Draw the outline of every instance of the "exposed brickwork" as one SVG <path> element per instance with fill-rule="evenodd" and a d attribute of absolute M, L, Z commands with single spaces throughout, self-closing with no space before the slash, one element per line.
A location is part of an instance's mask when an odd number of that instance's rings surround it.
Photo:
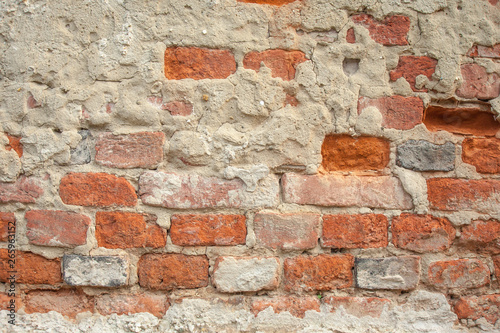
<path fill-rule="evenodd" d="M 101 295 L 96 297 L 96 303 L 95 307 L 98 312 L 103 315 L 108 315 L 115 314 L 120 315 L 147 312 L 152 314 L 159 318 L 163 317 L 168 309 L 169 305 L 169 301 L 166 295 L 153 294 L 147 293 L 142 293 L 140 294 L 109 294 Z"/>
<path fill-rule="evenodd" d="M 500 173 L 500 139 L 492 138 L 465 138 L 462 144 L 462 158 L 464 162 L 475 166 L 478 173 Z"/>
<path fill-rule="evenodd" d="M 422 122 L 422 118 L 424 110 L 423 102 L 420 98 L 416 97 L 390 96 L 392 97 L 384 97 L 376 99 L 372 99 L 365 97 L 361 97 L 358 101 L 358 113 L 360 113 L 366 108 L 371 106 L 377 108 L 382 115 L 382 127 L 405 130 L 411 129 Z"/>
<path fill-rule="evenodd" d="M 441 261 L 433 263 L 429 266 L 429 282 L 433 285 L 439 288 L 476 288 L 484 286 L 490 282 L 490 272 L 488 266 L 481 261 L 476 259 L 456 259 L 458 260 Z"/>
<path fill-rule="evenodd" d="M 93 256 L 71 255 L 64 255 L 62 263 L 63 278 L 65 283 L 69 285 L 76 286 L 112 287 L 119 287 L 127 284 L 129 277 L 129 265 L 128 261 L 125 257 L 115 256 Z"/>
<path fill-rule="evenodd" d="M 402 256 L 398 257 L 376 258 L 356 258 L 355 268 L 356 286 L 363 289 L 367 289 L 410 290 L 416 288 L 420 279 L 420 257 L 414 256 Z"/>
<path fill-rule="evenodd" d="M 349 28 L 346 34 L 346 41 L 351 44 L 357 43 L 356 42 L 356 37 L 355 32 L 353 28 Z"/>
<path fill-rule="evenodd" d="M 8 135 L 6 135 L 9 141 L 8 145 L 6 147 L 7 150 L 13 150 L 17 153 L 19 157 L 22 157 L 23 153 L 23 147 L 20 141 L 21 139 L 21 137 L 13 136 L 6 134 Z"/>
<path fill-rule="evenodd" d="M 408 17 L 399 15 L 388 16 L 381 22 L 376 20 L 371 16 L 366 14 L 352 15 L 352 20 L 356 23 L 360 24 L 369 30 L 370 36 L 376 42 L 386 46 L 399 45 L 407 45 L 408 43 L 407 37 L 410 27 L 410 20 Z"/>
<path fill-rule="evenodd" d="M 395 81 L 402 77 L 409 83 L 413 91 L 422 91 L 426 93 L 427 89 L 420 89 L 415 86 L 416 82 L 416 76 L 423 75 L 430 79 L 435 70 L 437 64 L 437 60 L 426 56 L 400 56 L 398 64 L 396 68 L 390 72 L 390 77 L 391 81 Z"/>
<path fill-rule="evenodd" d="M 4 212 L 0 212 L 0 242 L 7 242 L 9 238 L 9 234 L 13 234 L 13 232 L 15 229 L 16 219 L 14 213 Z M 11 236 L 12 239 L 15 236 Z"/>
<path fill-rule="evenodd" d="M 174 102 L 165 103 L 162 107 L 162 109 L 169 111 L 172 116 L 188 116 L 192 114 L 193 110 L 193 105 L 189 103 L 187 103 L 180 101 L 172 101 Z"/>
<path fill-rule="evenodd" d="M 491 219 L 487 221 L 477 220 L 462 228 L 461 237 L 460 239 L 463 244 L 475 251 L 484 253 L 495 254 L 500 254 L 500 221 Z"/>
<path fill-rule="evenodd" d="M 500 76 L 495 73 L 487 73 L 485 68 L 477 64 L 465 64 L 461 66 L 461 73 L 464 81 L 460 87 L 456 91 L 457 96 L 468 99 L 475 98 L 488 100 L 498 97 L 500 94 Z"/>
<path fill-rule="evenodd" d="M 403 144 L 397 147 L 397 158 L 396 163 L 399 166 L 416 171 L 450 171 L 454 169 L 455 165 L 455 145 L 449 141 L 442 145 L 438 145 L 422 140 L 409 140 Z"/>
<path fill-rule="evenodd" d="M 62 282 L 61 268 L 60 259 L 47 259 L 40 255 L 29 252 L 15 251 L 15 257 L 13 257 L 13 252 L 8 253 L 9 249 L 0 249 L 0 282 L 7 282 L 9 275 L 9 273 L 14 267 L 17 272 L 16 277 L 16 282 L 26 284 L 51 284 L 53 285 Z M 15 258 L 15 263 L 9 262 L 11 258 Z"/>
<path fill-rule="evenodd" d="M 281 296 L 283 297 L 265 298 L 256 298 L 253 300 L 251 305 L 252 311 L 255 315 L 269 307 L 271 307 L 275 313 L 279 313 L 287 311 L 294 316 L 300 318 L 304 318 L 306 311 L 313 311 L 320 312 L 320 303 L 319 299 L 315 297 L 305 296 L 298 297 L 288 296 Z"/>
<path fill-rule="evenodd" d="M 291 3 L 297 1 L 302 1 L 300 0 L 238 0 L 238 2 L 250 3 L 263 4 L 278 6 L 279 6 Z"/>
<path fill-rule="evenodd" d="M 34 290 L 27 293 L 24 298 L 25 309 L 26 313 L 46 313 L 50 311 L 54 311 L 73 319 L 80 313 L 87 312 L 94 313 L 94 302 L 92 297 L 85 295 L 82 291 L 69 289 L 62 289 L 57 291 L 47 290 Z"/>
<path fill-rule="evenodd" d="M 497 44 L 490 47 L 481 45 L 475 45 L 467 52 L 467 56 L 472 57 L 489 58 L 496 59 L 500 59 L 500 44 Z M 495 2 L 495 3 L 499 0 L 490 0 L 491 3 Z"/>
<path fill-rule="evenodd" d="M 388 243 L 388 219 L 384 215 L 378 214 L 368 214 L 360 215 L 327 215 L 323 216 L 322 246 L 326 247 L 343 248 L 369 248 L 386 247 Z"/>
<path fill-rule="evenodd" d="M 457 315 L 459 319 L 468 319 L 477 320 L 481 318 L 485 318 L 489 323 L 494 324 L 497 322 L 500 317 L 500 311 L 499 313 L 500 303 L 500 294 L 491 294 L 493 295 L 473 296 L 463 297 L 456 303 L 454 307 L 454 311 Z"/>
<path fill-rule="evenodd" d="M 370 316 L 371 317 L 380 317 L 385 306 L 389 307 L 391 305 L 391 301 L 388 299 L 372 297 L 348 297 L 328 296 L 321 301 L 331 306 L 331 311 L 334 312 L 338 310 L 342 307 L 348 314 L 358 317 Z"/>
<path fill-rule="evenodd" d="M 16 202 L 25 203 L 35 203 L 36 201 L 44 192 L 37 179 L 29 177 L 21 177 L 14 183 L 0 183 L 0 203 Z"/>
<path fill-rule="evenodd" d="M 251 52 L 245 55 L 243 62 L 245 68 L 259 71 L 262 62 L 269 68 L 271 69 L 272 77 L 279 77 L 286 81 L 294 79 L 297 66 L 301 63 L 307 60 L 304 53 L 300 51 L 288 51 L 275 49 L 277 50 L 268 50 L 261 52 Z"/>

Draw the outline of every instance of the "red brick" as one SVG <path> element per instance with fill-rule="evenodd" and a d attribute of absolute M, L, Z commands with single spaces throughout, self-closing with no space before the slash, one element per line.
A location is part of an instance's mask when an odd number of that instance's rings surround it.
<path fill-rule="evenodd" d="M 465 138 L 462 144 L 462 160 L 466 163 L 470 164 L 476 167 L 476 171 L 480 173 L 487 173 L 491 174 L 496 173 L 500 173 L 500 139 L 492 138 Z"/>
<path fill-rule="evenodd" d="M 408 17 L 399 15 L 388 16 L 381 22 L 376 20 L 371 16 L 366 14 L 352 15 L 352 20 L 356 23 L 360 24 L 369 30 L 370 37 L 376 42 L 386 46 L 397 45 L 408 45 L 407 35 L 410 28 L 410 20 Z"/>
<path fill-rule="evenodd" d="M 169 307 L 169 301 L 166 295 L 162 295 L 147 293 L 143 293 L 139 294 L 109 294 L 101 295 L 96 297 L 96 310 L 102 315 L 112 315 L 110 314 L 124 315 L 138 313 L 150 313 L 159 318 L 164 316 Z"/>
<path fill-rule="evenodd" d="M 341 308 L 339 307 L 343 307 L 346 313 L 357 317 L 361 317 L 370 316 L 376 318 L 380 317 L 382 313 L 383 309 L 385 305 L 390 306 L 392 301 L 383 298 L 369 297 L 344 297 L 328 296 L 330 297 L 323 298 L 322 301 L 327 304 L 331 305 L 331 312 L 335 312 Z"/>
<path fill-rule="evenodd" d="M 495 275 L 497 279 L 497 281 L 500 281 L 500 255 L 492 257 L 493 262 L 494 266 Z"/>
<path fill-rule="evenodd" d="M 292 213 L 288 214 L 266 213 L 257 213 L 254 218 L 254 231 L 258 245 L 274 249 L 289 250 L 301 250 L 310 249 L 316 247 L 319 236 L 319 226 L 321 222 L 321 218 L 319 214 L 307 213 Z"/>
<path fill-rule="evenodd" d="M 477 320 L 481 318 L 485 318 L 489 323 L 494 324 L 497 322 L 500 317 L 500 294 L 491 294 L 493 295 L 472 296 L 462 297 L 455 305 L 453 310 L 457 315 L 459 319 L 466 319 Z"/>
<path fill-rule="evenodd" d="M 143 132 L 124 135 L 114 135 L 110 133 L 101 134 L 97 140 L 95 148 L 96 152 L 95 159 L 97 163 L 105 166 L 119 168 L 155 168 L 163 159 L 163 146 L 165 138 L 164 134 L 160 132 Z"/>
<path fill-rule="evenodd" d="M 0 242 L 7 242 L 8 240 L 9 230 L 14 235 L 12 232 L 15 231 L 16 218 L 15 217 L 14 213 L 4 212 L 0 212 Z"/>
<path fill-rule="evenodd" d="M 316 256 L 301 256 L 285 259 L 284 268 L 285 289 L 288 291 L 297 291 L 328 290 L 342 288 L 347 288 L 353 286 L 353 276 L 352 271 L 354 264 L 354 258 L 351 254 L 339 255 L 329 255 L 324 254 Z"/>
<path fill-rule="evenodd" d="M 479 45 L 475 45 L 468 51 L 467 56 L 472 57 L 490 58 L 495 59 L 500 59 L 500 44 L 497 44 L 490 47 Z M 497 2 L 499 0 L 492 0 L 489 2 L 493 1 Z"/>
<path fill-rule="evenodd" d="M 323 222 L 322 246 L 326 247 L 341 248 L 369 248 L 386 247 L 388 244 L 388 220 L 384 215 L 378 214 L 360 214 L 356 215 L 323 215 Z"/>
<path fill-rule="evenodd" d="M 259 312 L 263 311 L 269 307 L 273 309 L 274 313 L 279 313 L 287 311 L 292 315 L 299 318 L 304 318 L 306 311 L 315 311 L 320 312 L 320 303 L 318 298 L 309 296 L 296 297 L 290 296 L 280 296 L 282 297 L 266 298 L 255 298 L 252 302 L 251 306 L 251 310 L 256 317 Z"/>
<path fill-rule="evenodd" d="M 466 210 L 475 210 L 488 213 L 488 212 L 497 213 L 500 202 L 500 197 L 497 195 L 500 190 L 500 180 L 490 179 L 474 180 L 447 178 L 432 178 L 427 179 L 428 197 L 429 202 L 432 209 L 453 211 Z"/>
<path fill-rule="evenodd" d="M 435 132 L 441 130 L 447 131 L 452 133 L 470 135 L 470 134 L 480 136 L 494 136 L 500 128 L 500 124 L 495 119 L 492 113 L 486 112 L 478 108 L 466 108 L 462 107 L 452 108 L 447 108 L 439 106 L 435 106 L 431 105 L 426 109 L 423 122 L 429 131 Z"/>
<path fill-rule="evenodd" d="M 297 1 L 297 0 L 236 0 L 239 2 L 249 3 L 264 4 L 277 6 L 281 6 L 287 4 Z M 298 0 L 300 1 L 302 1 L 303 0 Z"/>
<path fill-rule="evenodd" d="M 49 246 L 72 247 L 86 244 L 87 231 L 91 222 L 90 217 L 72 212 L 43 210 L 32 210 L 26 212 L 25 217 L 27 221 L 27 236 L 31 244 Z"/>
<path fill-rule="evenodd" d="M 346 37 L 346 41 L 351 44 L 356 43 L 356 37 L 355 32 L 353 28 L 351 28 L 347 30 Z"/>
<path fill-rule="evenodd" d="M 59 190 L 60 196 L 63 202 L 70 205 L 91 206 L 103 207 L 116 205 L 123 206 L 134 206 L 137 201 L 135 190 L 132 186 L 126 179 L 105 173 L 69 173 L 62 178 Z"/>
<path fill-rule="evenodd" d="M 465 64 L 461 66 L 461 72 L 463 79 L 463 84 L 456 90 L 456 95 L 460 97 L 470 99 L 475 98 L 487 100 L 495 98 L 500 95 L 500 78 L 498 74 L 494 73 L 488 74 L 485 68 L 477 64 Z"/>
<path fill-rule="evenodd" d="M 478 288 L 486 285 L 490 283 L 490 271 L 487 265 L 481 261 L 476 259 L 456 259 L 458 260 L 440 261 L 432 263 L 429 267 L 428 275 L 430 283 L 436 287 L 441 288 Z"/>
<path fill-rule="evenodd" d="M 0 183 L 0 203 L 16 202 L 25 203 L 35 203 L 38 198 L 44 193 L 43 189 L 39 186 L 39 182 L 35 179 L 22 176 L 14 183 Z"/>
<path fill-rule="evenodd" d="M 84 294 L 82 291 L 76 290 L 70 290 L 64 289 L 55 291 L 49 290 L 35 290 L 27 292 L 24 298 L 25 308 L 26 313 L 46 313 L 50 311 L 54 311 L 70 318 L 75 318 L 77 314 L 85 312 L 94 312 L 94 305 L 93 298 Z"/>
<path fill-rule="evenodd" d="M 193 106 L 192 104 L 180 101 L 172 101 L 174 102 L 169 102 L 164 104 L 162 108 L 162 109 L 166 110 L 170 112 L 172 116 L 188 116 L 192 114 L 193 110 Z"/>
<path fill-rule="evenodd" d="M 33 109 L 38 108 L 42 106 L 42 104 L 35 99 L 31 93 L 28 93 L 27 102 L 27 106 L 29 109 Z"/>
<path fill-rule="evenodd" d="M 305 54 L 300 51 L 289 51 L 277 49 L 269 50 L 261 52 L 251 52 L 246 54 L 243 60 L 244 68 L 252 69 L 258 72 L 262 61 L 265 65 L 265 66 L 271 69 L 272 77 L 279 77 L 286 81 L 291 80 L 295 78 L 296 67 L 301 63 L 306 61 Z"/>
<path fill-rule="evenodd" d="M 322 167 L 327 171 L 357 171 L 380 170 L 384 169 L 388 164 L 390 157 L 390 142 L 382 138 L 370 137 L 352 137 L 348 135 L 327 135 L 324 140 L 321 148 L 322 160 Z"/>
<path fill-rule="evenodd" d="M 499 1 L 500 0 L 488 0 L 491 5 L 495 6 Z"/>
<path fill-rule="evenodd" d="M 173 244 L 181 246 L 213 246 L 236 245 L 243 245 L 246 241 L 246 218 L 242 215 L 209 215 L 187 214 L 185 215 L 173 215 L 171 218 L 170 236 Z"/>
<path fill-rule="evenodd" d="M 164 58 L 165 64 L 164 68 L 166 78 L 170 80 L 177 80 L 189 78 L 197 80 L 204 79 L 223 79 L 236 72 L 236 63 L 233 54 L 228 50 L 222 50 L 202 48 L 192 47 L 170 47 L 166 49 Z"/>
<path fill-rule="evenodd" d="M 15 270 L 17 271 L 16 282 L 26 284 L 54 284 L 62 282 L 61 268 L 60 259 L 55 259 L 51 260 L 30 252 L 15 251 Z M 10 255 L 7 249 L 0 249 L 0 282 L 6 282 L 9 276 L 8 272 L 13 269 L 9 260 L 12 253 Z"/>
<path fill-rule="evenodd" d="M 8 310 L 9 303 L 10 304 L 11 304 L 10 301 L 12 298 L 7 295 L 9 294 L 0 292 L 0 310 Z M 16 313 L 19 306 L 19 305 L 20 304 L 15 304 L 16 308 Z M 16 302 L 17 303 L 17 299 Z"/>
<path fill-rule="evenodd" d="M 421 253 L 428 252 L 437 252 L 449 249 L 455 237 L 456 231 L 448 219 L 436 217 L 431 215 L 420 215 L 404 213 L 399 216 L 394 217 L 392 223 L 392 239 L 395 246 L 401 248 Z"/>
<path fill-rule="evenodd" d="M 20 144 L 21 137 L 12 136 L 7 134 L 6 135 L 9 141 L 9 143 L 6 147 L 7 150 L 13 150 L 17 153 L 19 157 L 22 157 L 23 153 L 23 147 L 21 143 Z"/>
<path fill-rule="evenodd" d="M 462 229 L 460 241 L 467 247 L 478 252 L 492 254 L 500 254 L 500 221 L 491 219 L 487 221 L 477 220 L 466 226 Z"/>
<path fill-rule="evenodd" d="M 166 231 L 156 224 L 156 216 L 152 215 L 126 212 L 96 212 L 96 227 L 95 234 L 99 247 L 112 248 L 112 249 L 121 248 L 134 248 L 145 247 L 160 248 L 166 246 Z"/>
<path fill-rule="evenodd" d="M 138 265 L 138 271 L 139 283 L 141 287 L 152 289 L 172 290 L 175 289 L 185 289 L 205 287 L 208 285 L 208 272 L 209 264 L 208 259 L 205 255 L 197 256 L 190 256 L 179 254 L 145 254 L 140 259 Z"/>
<path fill-rule="evenodd" d="M 327 175 L 301 175 L 288 173 L 282 176 L 282 183 L 284 195 L 284 201 L 288 203 L 307 204 L 322 206 L 338 206 L 342 207 L 351 206 L 362 206 L 384 208 L 407 209 L 411 209 L 413 206 L 411 198 L 404 190 L 398 178 L 387 176 L 363 176 L 359 177 L 355 176 Z"/>
<path fill-rule="evenodd" d="M 417 89 L 415 86 L 417 76 L 423 75 L 430 79 L 435 70 L 438 60 L 424 56 L 400 56 L 398 64 L 396 68 L 390 72 L 390 77 L 391 81 L 395 81 L 401 77 L 405 78 L 410 85 L 413 91 L 427 92 L 427 89 Z"/>
<path fill-rule="evenodd" d="M 284 106 L 288 105 L 293 106 L 293 107 L 298 106 L 299 102 L 296 98 L 297 97 L 293 96 L 287 94 L 285 98 Z"/>
<path fill-rule="evenodd" d="M 358 101 L 358 114 L 361 114 L 362 110 L 371 106 L 377 108 L 382 115 L 382 127 L 404 130 L 411 129 L 417 125 L 422 123 L 422 118 L 424 111 L 423 101 L 417 97 L 389 96 L 376 99 L 370 99 L 362 96 Z"/>

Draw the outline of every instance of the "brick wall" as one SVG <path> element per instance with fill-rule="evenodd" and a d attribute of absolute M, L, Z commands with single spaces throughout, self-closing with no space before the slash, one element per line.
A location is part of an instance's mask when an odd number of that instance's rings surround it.
<path fill-rule="evenodd" d="M 231 0 L 188 3 L 172 2 L 78 5 L 63 14 L 61 6 L 43 0 L 43 16 L 30 4 L 12 4 L 1 27 L 12 27 L 11 33 L 0 33 L 7 47 L 2 55 L 1 78 L 4 89 L 0 108 L 3 130 L 0 141 L 0 308 L 7 311 L 11 245 L 15 245 L 16 297 L 19 327 L 29 328 L 29 314 L 57 311 L 71 323 L 93 313 L 95 317 L 147 313 L 165 322 L 170 331 L 276 331 L 285 327 L 266 316 L 288 312 L 298 326 L 309 330 L 318 323 L 346 332 L 371 327 L 362 319 L 368 317 L 380 331 L 420 331 L 411 317 L 394 320 L 394 314 L 422 312 L 432 317 L 437 331 L 500 329 L 500 127 L 500 10 L 496 1 L 415 1 L 397 5 L 309 0 L 267 1 Z M 240 313 L 238 320 L 184 318 L 176 312 L 195 311 L 197 301 L 226 315 Z M 38 43 L 28 55 L 13 59 L 12 50 L 36 38 L 31 32 L 19 34 L 30 13 L 35 17 L 29 23 L 39 31 Z M 148 316 L 151 326 L 160 331 L 161 326 Z M 330 313 L 348 317 L 332 320 Z M 420 301 L 423 296 L 439 301 Z M 9 232 L 16 225 L 15 239 Z"/>

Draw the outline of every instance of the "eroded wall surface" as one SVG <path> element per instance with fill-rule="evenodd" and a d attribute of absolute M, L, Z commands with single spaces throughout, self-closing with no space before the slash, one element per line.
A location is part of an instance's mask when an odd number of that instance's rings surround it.
<path fill-rule="evenodd" d="M 497 0 L 209 0 L 188 1 L 110 0 L 93 1 L 3 0 L 0 9 L 0 332 L 500 332 L 500 47 L 500 5 Z"/>

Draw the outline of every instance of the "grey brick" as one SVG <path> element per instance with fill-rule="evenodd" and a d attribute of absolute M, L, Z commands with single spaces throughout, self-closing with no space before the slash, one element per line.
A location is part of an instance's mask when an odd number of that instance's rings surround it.
<path fill-rule="evenodd" d="M 405 143 L 397 147 L 397 165 L 409 169 L 416 171 L 450 171 L 454 169 L 455 155 L 455 145 L 451 142 L 447 142 L 443 145 L 437 145 L 424 140 L 410 140 Z"/>
<path fill-rule="evenodd" d="M 129 271 L 127 260 L 123 258 L 114 256 L 91 256 L 69 255 L 64 255 L 63 260 L 63 279 L 68 285 L 77 286 L 92 286 L 115 287 L 122 286 L 127 284 Z"/>
<path fill-rule="evenodd" d="M 374 258 L 356 258 L 355 263 L 355 277 L 357 287 L 365 289 L 377 289 L 406 290 L 413 289 L 418 285 L 420 277 L 420 258 L 416 256 L 408 256 L 404 257 Z"/>
<path fill-rule="evenodd" d="M 91 162 L 91 151 L 90 147 L 91 143 L 91 134 L 89 130 L 81 130 L 77 133 L 83 138 L 78 144 L 75 149 L 71 149 L 71 158 L 70 163 L 74 165 L 78 165 L 87 164 Z"/>

